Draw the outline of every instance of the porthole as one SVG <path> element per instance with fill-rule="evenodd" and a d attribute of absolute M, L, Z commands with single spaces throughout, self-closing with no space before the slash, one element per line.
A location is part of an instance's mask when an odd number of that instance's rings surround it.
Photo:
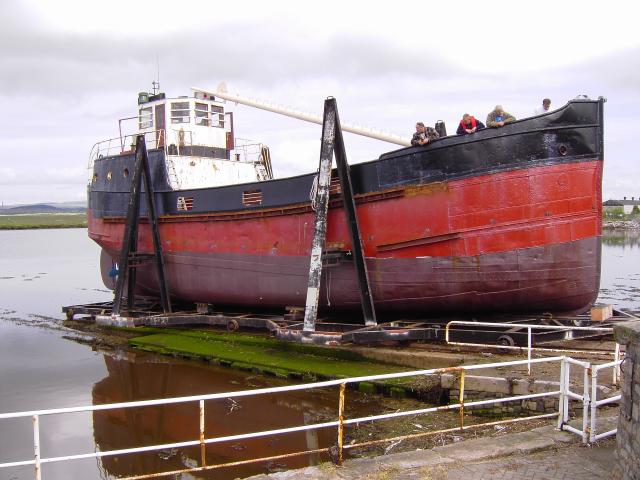
<path fill-rule="evenodd" d="M 123 173 L 123 175 L 125 178 L 129 176 L 129 172 L 128 168 L 124 168 Z"/>
<path fill-rule="evenodd" d="M 112 172 L 110 171 L 108 172 L 106 177 L 108 181 L 111 181 L 112 177 Z"/>
<path fill-rule="evenodd" d="M 560 155 L 565 156 L 567 155 L 568 151 L 567 147 L 564 145 L 560 145 L 558 148 L 558 153 L 559 151 Z"/>

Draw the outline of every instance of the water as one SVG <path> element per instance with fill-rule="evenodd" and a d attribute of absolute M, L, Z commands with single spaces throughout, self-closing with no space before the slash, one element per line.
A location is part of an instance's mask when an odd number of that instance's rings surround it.
<path fill-rule="evenodd" d="M 184 361 L 143 353 L 93 351 L 91 347 L 66 339 L 79 334 L 63 328 L 59 306 L 109 300 L 112 294 L 101 285 L 98 265 L 99 248 L 87 239 L 85 229 L 63 230 L 0 231 L 0 412 L 21 411 L 258 388 L 285 384 L 281 381 L 192 361 Z M 44 457 L 92 452 L 97 444 L 101 450 L 198 439 L 198 412 L 194 403 L 186 406 L 61 415 L 41 418 L 41 450 Z M 305 424 L 327 417 L 336 418 L 337 398 L 335 390 L 312 394 L 306 392 L 232 401 L 206 402 L 206 429 L 208 437 Z M 48 479 L 67 479 L 71 470 L 77 478 L 89 479 L 138 474 L 197 466 L 200 455 L 199 448 L 180 452 L 170 451 L 112 459 L 75 461 L 71 463 L 43 465 L 43 476 Z M 208 447 L 206 456 L 211 464 L 327 446 L 336 442 L 332 431 L 288 435 L 277 439 L 266 438 L 242 444 L 232 442 Z M 33 454 L 31 419 L 0 420 L 0 463 L 30 459 Z M 216 478 L 233 478 L 286 467 L 300 467 L 318 462 L 318 457 L 309 456 L 267 465 L 248 466 L 214 474 Z M 0 470 L 0 478 L 33 479 L 33 467 Z M 210 473 L 186 478 L 215 478 Z M 372 411 L 365 403 L 360 409 Z"/>
<path fill-rule="evenodd" d="M 640 231 L 633 230 L 629 231 L 615 231 L 611 230 L 605 232 L 603 239 L 601 289 L 598 301 L 605 303 L 610 303 L 620 308 L 627 308 L 635 311 L 640 310 Z"/>
<path fill-rule="evenodd" d="M 85 229 L 61 230 L 0 231 L 0 412 L 20 411 L 257 388 L 284 384 L 278 380 L 194 362 L 141 353 L 93 351 L 89 346 L 67 339 L 78 334 L 64 329 L 59 306 L 110 300 L 112 294 L 102 286 L 98 268 L 99 248 L 87 239 Z M 198 414 L 195 404 L 186 406 L 63 415 L 41 419 L 43 457 L 90 452 L 98 445 L 101 450 L 197 438 Z M 206 430 L 209 437 L 318 422 L 336 418 L 337 396 L 334 389 L 312 394 L 302 392 L 229 401 L 206 402 Z M 603 238 L 603 263 L 600 301 L 635 310 L 640 309 L 640 273 L 636 271 L 640 258 L 640 232 L 612 232 Z M 43 474 L 47 480 L 68 479 L 71 471 L 76 478 L 97 479 L 197 466 L 200 456 L 199 448 L 109 459 L 76 461 L 72 463 L 44 465 Z M 332 430 L 216 445 L 206 449 L 209 464 L 327 446 L 336 442 Z M 0 420 L 0 463 L 33 458 L 31 419 L 10 420 Z M 230 479 L 267 471 L 312 464 L 324 458 L 309 456 L 185 478 L 211 478 Z M 354 392 L 349 392 L 351 414 L 379 413 L 381 406 Z M 0 478 L 33 479 L 33 468 L 0 470 Z"/>

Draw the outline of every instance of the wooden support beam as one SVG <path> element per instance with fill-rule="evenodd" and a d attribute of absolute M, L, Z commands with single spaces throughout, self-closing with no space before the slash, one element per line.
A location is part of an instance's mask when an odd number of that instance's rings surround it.
<path fill-rule="evenodd" d="M 139 265 L 140 255 L 137 250 L 138 244 L 138 232 L 140 212 L 140 199 L 143 177 L 144 179 L 147 205 L 154 247 L 154 258 L 160 286 L 160 293 L 162 308 L 165 313 L 171 313 L 171 306 L 168 287 L 166 280 L 161 244 L 159 235 L 157 218 L 146 145 L 144 135 L 138 135 L 136 141 L 135 165 L 128 206 L 125 230 L 118 266 L 119 272 L 116 285 L 112 315 L 120 315 L 125 289 L 125 281 L 127 285 L 127 305 L 130 310 L 134 309 L 135 301 L 136 269 Z"/>
<path fill-rule="evenodd" d="M 319 169 L 316 182 L 316 195 L 313 199 L 316 215 L 312 244 L 303 330 L 305 332 L 314 332 L 317 315 L 322 272 L 322 253 L 326 239 L 328 205 L 330 192 L 332 160 L 335 153 L 341 187 L 343 203 L 348 222 L 352 240 L 352 251 L 357 272 L 358 283 L 364 318 L 366 325 L 376 325 L 376 319 L 372 296 L 370 291 L 369 282 L 357 217 L 353 191 L 339 119 L 336 100 L 329 97 L 325 102 L 323 120 L 323 127 Z"/>

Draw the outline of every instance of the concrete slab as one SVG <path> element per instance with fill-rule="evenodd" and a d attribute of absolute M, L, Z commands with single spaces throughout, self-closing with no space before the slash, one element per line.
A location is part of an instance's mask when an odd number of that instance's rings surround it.
<path fill-rule="evenodd" d="M 530 431 L 534 433 L 551 439 L 556 443 L 562 444 L 574 442 L 579 440 L 579 436 L 578 438 L 577 435 L 565 431 L 561 431 L 554 427 L 550 426 L 535 428 Z"/>
<path fill-rule="evenodd" d="M 403 469 L 421 468 L 431 466 L 449 463 L 455 461 L 432 450 L 414 450 L 416 451 L 405 452 L 374 458 L 362 458 L 349 460 L 344 463 L 344 469 L 355 469 L 362 473 L 369 473 L 374 469 L 396 467 Z"/>
<path fill-rule="evenodd" d="M 443 456 L 455 461 L 467 462 L 509 455 L 519 452 L 517 445 L 509 441 L 508 436 L 495 438 L 479 438 L 434 448 L 433 451 Z"/>
<path fill-rule="evenodd" d="M 523 453 L 530 453 L 552 447 L 556 444 L 555 440 L 550 436 L 542 435 L 532 432 L 521 432 L 506 436 L 505 439 L 517 446 L 518 450 Z"/>
<path fill-rule="evenodd" d="M 544 471 L 565 465 L 569 471 L 581 472 L 585 468 L 600 468 L 599 464 L 594 466 L 587 463 L 588 457 L 570 464 L 567 460 L 556 461 L 555 456 L 563 457 L 560 449 L 555 448 L 566 444 L 568 449 L 579 449 L 575 452 L 588 452 L 577 435 L 555 429 L 553 425 L 547 425 L 530 431 L 508 434 L 502 436 L 477 438 L 434 448 L 430 450 L 418 450 L 374 457 L 348 460 L 340 467 L 328 464 L 297 470 L 254 476 L 250 480 L 363 480 L 383 478 L 402 480 L 416 478 L 429 478 L 430 472 L 451 470 L 469 478 L 485 478 L 481 476 L 469 476 L 465 469 L 473 469 L 481 464 L 494 471 L 507 471 L 512 460 L 499 460 L 499 457 L 512 456 L 511 459 L 518 459 L 518 470 L 513 470 L 513 476 L 497 477 L 490 476 L 486 478 L 537 478 L 537 471 L 545 480 Z M 603 417 L 598 419 L 599 432 L 616 428 L 617 417 Z M 605 446 L 596 463 L 608 465 L 612 462 L 613 447 L 604 442 Z M 576 419 L 569 423 L 576 428 L 581 426 L 581 419 Z M 531 462 L 526 459 L 537 455 L 542 455 L 541 459 Z M 602 467 L 602 475 L 607 475 L 609 471 Z M 545 450 L 552 453 L 537 454 L 536 452 Z M 442 478 L 462 478 L 457 476 L 442 476 Z M 576 454 L 572 453 L 567 459 L 574 458 Z M 604 476 L 594 476 L 594 478 L 607 478 Z"/>
<path fill-rule="evenodd" d="M 342 480 L 353 477 L 339 475 L 342 468 L 329 463 L 328 463 L 317 466 L 282 472 L 276 472 L 268 474 L 262 474 L 255 476 L 249 478 L 252 480 L 315 480 L 319 479 L 326 480 Z"/>

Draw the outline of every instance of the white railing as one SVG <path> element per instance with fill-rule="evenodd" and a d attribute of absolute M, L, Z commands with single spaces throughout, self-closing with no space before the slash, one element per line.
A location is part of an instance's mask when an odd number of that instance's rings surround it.
<path fill-rule="evenodd" d="M 234 160 L 250 163 L 262 163 L 262 157 L 261 159 L 263 144 L 255 142 L 251 140 L 240 138 L 235 138 L 234 143 L 234 149 L 232 154 L 235 155 Z"/>
<path fill-rule="evenodd" d="M 586 350 L 537 347 L 533 347 L 533 330 L 542 330 L 566 332 L 570 334 L 573 331 L 582 331 L 606 334 L 613 334 L 613 327 L 589 327 L 550 325 L 510 324 L 491 322 L 457 321 L 449 321 L 445 327 L 445 342 L 449 345 L 467 346 L 503 350 L 503 349 L 514 350 L 521 352 L 526 349 L 528 359 L 530 360 L 533 351 L 545 352 L 581 354 L 594 355 L 592 354 L 609 355 L 614 356 L 614 361 L 619 359 L 621 354 L 619 344 L 616 343 L 613 352 Z M 455 342 L 450 340 L 451 332 L 451 327 L 456 326 L 471 326 L 477 329 L 479 327 L 498 327 L 505 330 L 503 333 L 506 338 L 518 330 L 527 330 L 527 346 L 523 347 L 514 345 L 489 343 Z M 617 384 L 620 372 L 619 367 L 613 369 L 613 385 Z M 528 365 L 528 372 L 530 375 L 530 365 Z"/>
<path fill-rule="evenodd" d="M 615 361 L 595 366 L 591 368 L 591 401 L 590 405 L 591 411 L 589 438 L 589 442 L 592 442 L 617 434 L 617 429 L 612 430 L 597 434 L 597 408 L 602 406 L 621 401 L 621 394 L 598 400 L 597 398 L 598 388 L 598 375 L 601 370 L 612 368 L 614 373 L 614 385 L 617 384 L 618 377 L 615 372 L 618 372 L 623 361 L 616 359 Z"/>
<path fill-rule="evenodd" d="M 577 434 L 586 443 L 592 433 L 594 439 L 614 434 L 616 430 L 595 436 L 596 411 L 590 399 L 595 399 L 597 388 L 594 383 L 590 392 L 590 363 L 562 356 L 554 357 L 396 373 L 349 378 L 305 384 L 165 399 L 9 413 L 0 414 L 0 420 L 6 419 L 31 417 L 33 422 L 33 459 L 4 463 L 0 464 L 0 469 L 33 465 L 36 480 L 41 480 L 43 464 L 91 458 L 96 458 L 195 446 L 201 446 L 200 466 L 179 470 L 127 477 L 128 480 L 153 478 L 190 472 L 196 472 L 296 456 L 312 453 L 327 452 L 327 448 L 309 450 L 262 458 L 212 465 L 207 464 L 205 445 L 326 428 L 337 427 L 338 462 L 342 462 L 344 450 L 405 439 L 542 418 L 558 417 L 558 428 Z M 141 407 L 147 407 L 195 402 L 199 404 L 199 438 L 194 440 L 131 448 L 54 457 L 43 457 L 40 447 L 40 417 L 52 415 Z M 338 415 L 336 420 L 320 423 L 219 437 L 206 438 L 205 425 L 205 401 L 226 399 L 323 388 L 339 385 Z M 422 376 L 438 375 L 444 373 L 459 373 L 459 392 L 458 402 L 453 404 L 354 418 L 346 418 L 345 391 L 348 384 Z M 465 376 L 468 371 L 542 363 L 560 363 L 560 380 L 558 390 L 499 398 L 465 402 Z M 386 419 L 444 411 L 459 410 L 460 425 L 457 427 L 344 445 L 344 426 Z M 556 412 L 471 425 L 465 425 L 465 408 L 532 399 L 558 396 L 559 408 Z M 584 367 L 583 394 L 571 392 L 570 378 L 570 365 Z M 577 429 L 568 425 L 570 400 L 582 401 L 582 429 Z M 598 401 L 596 407 L 619 400 L 618 396 Z M 616 362 L 595 367 L 596 372 L 600 369 L 612 367 Z M 590 402 L 592 407 L 589 427 L 589 412 Z"/>
<path fill-rule="evenodd" d="M 590 363 L 576 360 L 566 356 L 561 363 L 560 382 L 560 391 L 558 421 L 558 429 L 568 431 L 579 435 L 582 439 L 583 443 L 586 443 L 588 438 L 588 411 L 590 398 L 589 393 L 589 377 Z M 583 405 L 582 412 L 582 429 L 577 429 L 568 424 L 569 418 L 569 399 L 581 401 Z M 584 368 L 583 381 L 583 391 L 582 395 L 571 391 L 570 374 L 570 368 L 572 364 L 583 367 Z"/>
<path fill-rule="evenodd" d="M 180 149 L 184 147 L 191 147 L 195 145 L 193 140 L 194 136 L 192 130 L 161 129 L 143 133 L 148 148 L 164 148 L 166 155 L 180 155 Z M 135 144 L 138 133 L 135 133 L 109 139 L 94 144 L 90 151 L 88 165 L 89 172 L 93 169 L 93 163 L 98 158 L 135 152 Z M 240 138 L 235 138 L 234 156 L 231 160 L 249 163 L 262 163 L 262 152 L 263 144 Z"/>
<path fill-rule="evenodd" d="M 136 141 L 138 133 L 134 134 L 129 134 L 113 138 L 99 142 L 93 145 L 90 151 L 88 163 L 88 170 L 92 172 L 94 161 L 99 158 L 126 153 L 134 153 Z M 166 144 L 165 130 L 158 130 L 144 133 L 146 143 L 148 148 L 160 148 Z"/>

